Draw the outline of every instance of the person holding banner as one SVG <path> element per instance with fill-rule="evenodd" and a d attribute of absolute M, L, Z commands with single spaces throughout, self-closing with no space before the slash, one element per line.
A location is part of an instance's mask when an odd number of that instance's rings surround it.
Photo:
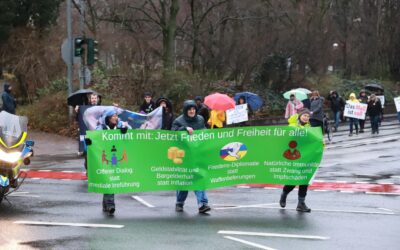
<path fill-rule="evenodd" d="M 298 127 L 302 128 L 311 127 L 310 122 L 309 123 L 311 112 L 307 109 L 303 109 L 300 114 L 296 114 L 289 118 L 288 120 L 289 126 L 294 127 Z M 296 210 L 300 212 L 311 212 L 311 210 L 305 203 L 305 198 L 307 194 L 308 186 L 309 185 L 299 185 L 298 198 L 298 204 Z M 292 185 L 285 185 L 283 188 L 280 199 L 279 203 L 282 208 L 286 207 L 286 203 L 287 195 L 296 187 Z"/>
<path fill-rule="evenodd" d="M 102 117 L 102 119 L 103 123 L 99 125 L 96 129 L 97 130 L 121 129 L 121 133 L 126 133 L 128 128 L 132 128 L 125 122 L 120 121 L 119 119 L 115 108 L 108 108 L 104 113 Z M 103 211 L 108 213 L 108 215 L 113 215 L 115 211 L 115 203 L 114 194 L 104 194 L 102 203 Z"/>
<path fill-rule="evenodd" d="M 237 105 L 242 105 L 247 103 L 246 101 L 246 97 L 244 96 L 240 96 L 236 104 Z M 252 114 L 252 109 L 250 105 L 247 105 L 247 110 L 248 116 L 249 118 Z M 239 127 L 247 126 L 247 122 L 245 121 L 241 122 L 237 124 Z"/>
<path fill-rule="evenodd" d="M 376 133 L 379 134 L 379 120 L 382 114 L 382 106 L 379 98 L 377 98 L 375 94 L 371 94 L 368 104 L 367 112 L 370 117 L 371 125 L 371 133 L 374 134 Z"/>
<path fill-rule="evenodd" d="M 188 100 L 184 102 L 183 109 L 183 114 L 174 120 L 171 130 L 178 131 L 187 131 L 191 136 L 194 130 L 206 129 L 203 117 L 197 114 L 196 103 L 192 100 Z M 199 213 L 206 213 L 212 209 L 208 205 L 208 199 L 206 193 L 207 192 L 203 190 L 194 191 L 197 199 Z M 176 203 L 175 210 L 178 212 L 183 212 L 184 203 L 188 195 L 188 191 L 178 190 L 176 193 Z"/>
<path fill-rule="evenodd" d="M 156 102 L 158 108 L 159 106 L 163 107 L 162 121 L 162 125 L 161 129 L 164 130 L 171 130 L 173 119 L 174 121 L 174 116 L 171 102 L 166 98 L 162 97 L 160 97 Z"/>
<path fill-rule="evenodd" d="M 356 131 L 356 135 L 358 135 L 359 130 L 358 129 L 358 120 L 357 118 L 349 117 L 350 124 L 349 122 L 350 129 L 349 136 L 352 136 L 353 134 L 353 124 L 354 126 Z M 347 100 L 347 103 L 351 104 L 354 103 L 360 103 L 358 99 L 356 97 L 355 93 L 351 93 L 349 97 L 349 100 Z"/>

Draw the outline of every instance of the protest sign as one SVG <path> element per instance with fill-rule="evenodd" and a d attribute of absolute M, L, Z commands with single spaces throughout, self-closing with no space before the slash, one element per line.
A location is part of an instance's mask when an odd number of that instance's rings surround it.
<path fill-rule="evenodd" d="M 354 118 L 358 119 L 365 120 L 366 113 L 368 105 L 366 104 L 361 103 L 347 102 L 345 106 L 344 115 L 346 117 Z"/>
<path fill-rule="evenodd" d="M 248 121 L 248 109 L 247 104 L 242 104 L 240 105 L 236 105 L 234 109 L 230 109 L 226 111 L 227 122 L 228 126 L 229 124 L 238 123 L 246 121 Z"/>
<path fill-rule="evenodd" d="M 299 128 L 279 126 L 273 127 L 250 127 L 209 130 L 196 130 L 192 136 L 185 131 L 141 130 L 130 130 L 124 135 L 118 130 L 88 131 L 87 136 L 92 142 L 88 149 L 88 192 L 107 193 L 120 193 L 165 190 L 201 190 L 246 183 L 259 183 L 301 185 L 308 184 L 312 179 L 322 158 L 323 146 L 323 138 L 320 128 Z"/>
<path fill-rule="evenodd" d="M 385 96 L 383 95 L 378 95 L 375 97 L 379 98 L 382 106 L 382 108 L 384 108 L 385 102 Z"/>
<path fill-rule="evenodd" d="M 395 98 L 394 99 L 394 100 L 397 112 L 400 112 L 400 96 Z"/>

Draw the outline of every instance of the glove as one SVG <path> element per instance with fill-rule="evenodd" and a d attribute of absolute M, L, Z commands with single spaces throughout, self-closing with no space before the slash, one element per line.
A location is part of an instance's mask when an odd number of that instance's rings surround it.
<path fill-rule="evenodd" d="M 121 127 L 120 130 L 122 134 L 126 134 L 128 129 L 127 127 Z"/>
<path fill-rule="evenodd" d="M 91 145 L 92 143 L 91 139 L 87 138 L 85 138 L 85 144 L 87 145 Z"/>

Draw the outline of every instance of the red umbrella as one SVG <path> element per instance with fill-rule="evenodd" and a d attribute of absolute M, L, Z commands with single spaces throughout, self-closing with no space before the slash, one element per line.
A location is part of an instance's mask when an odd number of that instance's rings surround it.
<path fill-rule="evenodd" d="M 225 94 L 218 93 L 214 93 L 205 97 L 204 104 L 208 106 L 210 109 L 217 110 L 221 110 L 225 111 L 231 109 L 235 107 L 235 102 L 232 98 Z"/>

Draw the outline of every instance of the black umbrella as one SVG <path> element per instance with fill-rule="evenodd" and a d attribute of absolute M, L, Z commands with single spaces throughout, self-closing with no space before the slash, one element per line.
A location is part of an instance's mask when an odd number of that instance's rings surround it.
<path fill-rule="evenodd" d="M 101 95 L 96 92 L 96 91 L 89 89 L 81 89 L 73 93 L 67 98 L 67 102 L 69 106 L 83 105 L 87 105 L 88 103 L 88 99 L 87 95 L 90 94 L 94 93 L 98 95 L 100 101 Z"/>
<path fill-rule="evenodd" d="M 369 83 L 371 84 L 367 84 L 365 87 L 366 91 L 367 90 L 375 92 L 378 91 L 382 91 L 383 93 L 384 89 L 380 84 L 373 83 Z"/>

